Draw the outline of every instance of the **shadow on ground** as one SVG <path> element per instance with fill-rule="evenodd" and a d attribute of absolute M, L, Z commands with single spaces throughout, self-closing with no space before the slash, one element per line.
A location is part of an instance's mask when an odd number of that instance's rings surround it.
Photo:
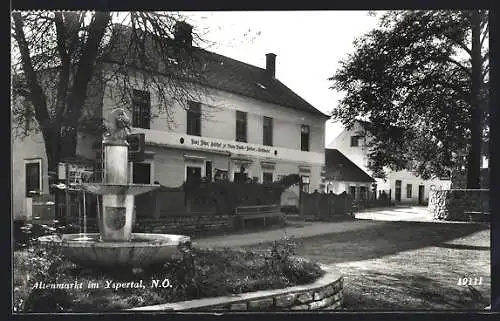
<path fill-rule="evenodd" d="M 438 244 L 437 247 L 443 248 L 454 249 L 465 250 L 484 251 L 490 251 L 491 247 L 489 246 L 476 246 L 460 244 L 456 244 L 442 243 L 443 244 Z"/>
<path fill-rule="evenodd" d="M 363 277 L 362 282 L 356 282 L 350 281 L 350 275 L 345 276 L 344 299 L 343 308 L 347 310 L 365 310 L 369 309 L 386 310 L 433 310 L 437 309 L 442 310 L 460 310 L 483 309 L 490 304 L 488 293 L 482 293 L 476 289 L 462 286 L 457 286 L 456 282 L 444 283 L 423 275 L 401 274 L 394 272 L 383 273 L 373 271 Z"/>
<path fill-rule="evenodd" d="M 476 232 L 490 229 L 488 224 L 450 224 L 427 222 L 388 221 L 384 222 L 377 221 L 372 225 L 359 229 L 305 238 L 297 240 L 296 254 L 307 257 L 312 260 L 327 264 L 333 264 L 354 261 L 373 259 L 406 251 L 432 246 L 464 248 L 468 245 L 445 244 L 449 241 L 465 237 Z M 248 248 L 268 248 L 269 244 L 252 245 Z M 478 250 L 488 250 L 486 246 L 481 246 Z"/>

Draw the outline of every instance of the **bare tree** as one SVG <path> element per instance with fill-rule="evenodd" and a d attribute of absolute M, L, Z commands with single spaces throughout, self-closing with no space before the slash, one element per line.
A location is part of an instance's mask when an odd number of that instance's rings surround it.
<path fill-rule="evenodd" d="M 12 12 L 12 88 L 14 129 L 17 136 L 26 136 L 39 131 L 44 139 L 49 171 L 54 171 L 59 161 L 76 155 L 77 135 L 79 131 L 98 133 L 103 130 L 102 112 L 91 112 L 100 109 L 105 88 L 114 87 L 113 102 L 130 109 L 133 90 L 139 84 L 145 90 L 152 92 L 157 96 L 159 109 L 166 114 L 168 120 L 172 120 L 170 107 L 174 101 L 188 109 L 187 100 L 198 100 L 207 93 L 198 85 L 203 83 L 203 51 L 191 45 L 192 40 L 196 44 L 204 41 L 185 24 L 182 17 L 173 13 L 157 12 L 130 12 L 126 13 L 96 12 L 62 12 L 40 11 L 21 12 Z"/>

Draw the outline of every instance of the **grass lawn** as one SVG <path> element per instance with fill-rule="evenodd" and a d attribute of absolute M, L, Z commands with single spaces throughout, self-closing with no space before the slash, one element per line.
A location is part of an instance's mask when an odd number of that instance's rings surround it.
<path fill-rule="evenodd" d="M 16 310 L 20 312 L 93 312 L 114 311 L 141 306 L 242 293 L 254 291 L 280 288 L 313 282 L 324 273 L 318 265 L 309 261 L 291 256 L 286 242 L 279 242 L 264 251 L 256 251 L 237 249 L 193 249 L 181 259 L 168 262 L 163 266 L 141 271 L 128 271 L 120 270 L 99 272 L 79 267 L 63 259 L 58 259 L 59 255 L 35 246 L 14 253 L 14 299 Z M 72 289 L 32 289 L 33 285 L 41 281 L 47 284 L 71 284 L 75 282 L 82 284 L 82 288 Z M 161 282 L 168 278 L 167 288 L 151 286 L 154 279 Z M 139 288 L 112 288 L 122 282 L 135 284 Z M 92 290 L 88 287 L 89 280 L 100 286 Z"/>
<path fill-rule="evenodd" d="M 334 264 L 344 274 L 344 309 L 351 310 L 384 309 L 389 310 L 456 309 L 483 309 L 490 304 L 490 235 L 489 226 L 482 224 L 450 224 L 426 222 L 377 222 L 372 227 L 351 231 L 326 235 L 300 240 L 296 251 L 299 255 L 324 264 Z M 463 276 L 482 278 L 482 285 L 470 286 L 458 286 L 458 278 Z"/>

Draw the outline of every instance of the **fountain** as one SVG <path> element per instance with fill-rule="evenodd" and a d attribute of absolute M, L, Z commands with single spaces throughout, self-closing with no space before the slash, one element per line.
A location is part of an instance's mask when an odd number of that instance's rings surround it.
<path fill-rule="evenodd" d="M 129 122 L 124 109 L 115 109 L 112 114 L 112 120 L 103 139 L 104 157 L 104 172 L 103 183 L 82 183 L 80 187 L 85 192 L 100 195 L 102 199 L 102 210 L 98 212 L 98 223 L 99 233 L 87 233 L 84 225 L 84 233 L 42 236 L 38 239 L 41 244 L 55 243 L 62 248 L 64 255 L 73 262 L 82 266 L 111 268 L 112 267 L 126 267 L 139 268 L 157 264 L 161 264 L 180 253 L 179 249 L 190 242 L 190 237 L 181 235 L 137 233 L 131 233 L 134 222 L 134 196 L 151 191 L 160 186 L 156 184 L 128 184 L 128 145 L 126 138 L 129 133 Z"/>

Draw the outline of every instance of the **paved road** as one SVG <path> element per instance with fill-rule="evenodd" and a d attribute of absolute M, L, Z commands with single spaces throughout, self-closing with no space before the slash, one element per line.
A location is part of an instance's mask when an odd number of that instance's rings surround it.
<path fill-rule="evenodd" d="M 424 222 L 428 222 L 433 221 L 432 216 L 430 215 L 426 206 L 397 206 L 392 208 L 378 209 L 374 209 L 361 211 L 355 214 L 356 219 L 386 221 L 407 221 Z"/>
<path fill-rule="evenodd" d="M 193 243 L 197 246 L 202 248 L 219 247 L 237 247 L 269 242 L 280 239 L 285 236 L 293 236 L 296 238 L 306 238 L 320 235 L 340 233 L 348 231 L 354 231 L 380 225 L 385 221 L 406 221 L 427 222 L 432 221 L 427 212 L 427 207 L 397 207 L 389 209 L 373 209 L 360 212 L 355 215 L 356 219 L 342 222 L 304 222 L 297 227 L 289 227 L 278 229 L 242 234 L 237 234 L 204 238 L 194 240 Z"/>
<path fill-rule="evenodd" d="M 286 236 L 298 238 L 304 238 L 322 235 L 362 229 L 378 224 L 382 224 L 382 222 L 378 222 L 358 220 L 352 220 L 343 222 L 308 222 L 298 223 L 296 227 L 288 227 L 244 234 L 237 234 L 204 238 L 193 240 L 194 245 L 201 248 L 222 247 L 236 247 L 245 246 L 262 243 L 272 242 L 280 239 Z"/>

